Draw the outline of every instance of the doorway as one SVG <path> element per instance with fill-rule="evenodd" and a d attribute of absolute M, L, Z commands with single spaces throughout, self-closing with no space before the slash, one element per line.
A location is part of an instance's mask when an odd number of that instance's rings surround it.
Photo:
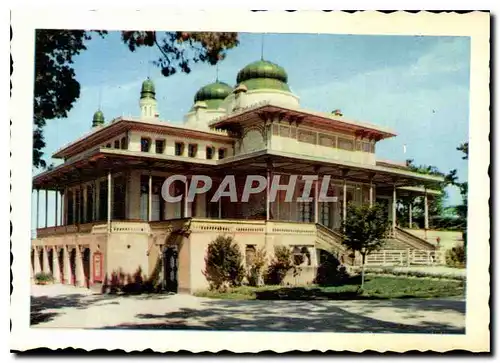
<path fill-rule="evenodd" d="M 163 251 L 163 265 L 164 285 L 164 289 L 168 292 L 172 292 L 177 293 L 178 289 L 178 253 L 177 248 L 173 247 L 165 247 Z"/>

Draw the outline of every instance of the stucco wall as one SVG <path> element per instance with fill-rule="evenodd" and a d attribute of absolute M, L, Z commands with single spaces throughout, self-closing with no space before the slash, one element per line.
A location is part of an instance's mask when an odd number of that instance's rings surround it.
<path fill-rule="evenodd" d="M 132 275 L 137 272 L 138 268 L 141 268 L 143 274 L 147 275 L 149 268 L 149 263 L 147 254 L 149 241 L 148 234 L 144 233 L 113 233 L 109 235 L 106 252 L 107 258 L 105 273 L 109 277 L 113 272 L 117 272 L 121 269 L 123 273 Z"/>

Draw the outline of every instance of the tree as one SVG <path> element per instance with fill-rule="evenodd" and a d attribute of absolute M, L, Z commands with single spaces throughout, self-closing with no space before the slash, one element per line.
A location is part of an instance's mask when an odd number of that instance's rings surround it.
<path fill-rule="evenodd" d="M 43 157 L 43 149 L 45 145 L 43 130 L 47 120 L 67 117 L 68 113 L 80 96 L 80 85 L 72 65 L 75 57 L 87 48 L 87 42 L 91 40 L 92 35 L 106 36 L 106 31 L 60 30 L 39 29 L 35 35 L 35 67 L 34 102 L 33 159 L 33 166 L 46 168 L 47 164 Z M 226 51 L 238 45 L 237 33 L 219 32 L 210 33 L 206 32 L 167 32 L 145 31 L 127 31 L 122 33 L 122 40 L 133 53 L 137 48 L 146 46 L 159 48 L 160 56 L 153 63 L 161 69 L 161 73 L 166 77 L 175 74 L 178 69 L 186 73 L 191 73 L 191 63 L 205 62 L 214 65 L 226 56 Z"/>
<path fill-rule="evenodd" d="M 243 265 L 243 258 L 238 246 L 230 236 L 219 236 L 208 245 L 207 253 L 205 259 L 205 271 L 203 272 L 210 286 L 210 289 L 223 290 L 230 286 L 232 287 L 241 285 L 243 279 L 245 275 L 245 271 Z"/>
<path fill-rule="evenodd" d="M 367 205 L 356 206 L 350 203 L 347 207 L 347 212 L 346 219 L 342 221 L 341 228 L 343 235 L 343 239 L 342 244 L 352 251 L 360 253 L 362 257 L 362 281 L 361 286 L 363 289 L 364 281 L 364 275 L 366 256 L 382 247 L 389 232 L 390 223 L 387 219 L 383 206 L 376 204 L 371 207 Z"/>

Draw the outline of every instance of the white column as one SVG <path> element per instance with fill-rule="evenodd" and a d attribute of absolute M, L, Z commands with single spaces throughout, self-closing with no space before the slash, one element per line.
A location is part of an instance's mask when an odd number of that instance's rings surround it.
<path fill-rule="evenodd" d="M 396 228 L 396 204 L 397 200 L 396 191 L 396 186 L 394 183 L 393 188 L 392 207 L 392 226 L 393 234 Z"/>
<path fill-rule="evenodd" d="M 82 200 L 83 204 L 83 215 L 80 222 L 85 223 L 90 221 L 87 221 L 87 186 L 84 186 L 82 190 L 83 196 Z"/>
<path fill-rule="evenodd" d="M 39 227 L 39 189 L 36 189 L 36 229 L 40 228 Z M 36 253 L 36 248 L 35 251 Z"/>
<path fill-rule="evenodd" d="M 48 226 L 48 189 L 45 189 L 45 228 L 49 227 Z"/>
<path fill-rule="evenodd" d="M 184 207 L 184 218 L 186 218 L 191 217 L 190 204 L 188 201 L 188 195 L 189 183 L 187 178 L 185 184 L 183 199 Z"/>
<path fill-rule="evenodd" d="M 79 287 L 86 287 L 86 283 L 85 278 L 83 263 L 83 257 L 81 251 L 81 246 L 77 245 L 76 248 L 76 256 L 75 261 L 76 267 L 75 271 L 76 277 L 76 285 Z"/>
<path fill-rule="evenodd" d="M 112 184 L 111 171 L 108 171 L 108 179 L 107 202 L 107 221 L 108 233 L 112 232 L 111 231 L 111 208 L 112 202 L 111 204 L 111 199 L 112 193 L 111 195 L 112 188 Z"/>
<path fill-rule="evenodd" d="M 52 254 L 53 254 L 52 258 L 53 274 L 54 280 L 56 283 L 60 283 L 61 281 L 60 269 L 59 260 L 58 248 L 54 246 L 53 248 L 52 246 Z"/>
<path fill-rule="evenodd" d="M 99 219 L 99 203 L 100 205 L 99 196 L 99 181 L 97 180 L 95 181 L 94 198 L 94 221 L 100 220 Z"/>
<path fill-rule="evenodd" d="M 409 228 L 412 228 L 412 202 L 410 199 L 409 208 Z"/>
<path fill-rule="evenodd" d="M 40 260 L 39 253 L 40 253 L 39 248 L 35 246 L 34 249 L 34 264 L 33 269 L 34 267 L 34 272 L 35 276 L 42 271 L 40 264 Z"/>
<path fill-rule="evenodd" d="M 150 172 L 149 176 L 148 185 L 148 221 L 151 221 L 152 219 L 152 176 Z"/>
<path fill-rule="evenodd" d="M 266 196 L 266 220 L 270 220 L 270 188 L 271 172 L 269 168 L 267 171 Z"/>
<path fill-rule="evenodd" d="M 63 248 L 63 282 L 67 284 L 71 284 L 72 282 L 72 276 L 70 258 L 70 252 L 67 246 L 65 245 L 61 248 Z"/>
<path fill-rule="evenodd" d="M 373 184 L 371 180 L 370 181 L 369 198 L 369 204 L 371 208 L 373 205 L 374 198 L 373 197 Z"/>
<path fill-rule="evenodd" d="M 76 211 L 76 189 L 73 189 L 72 195 L 73 199 L 73 207 L 72 205 L 73 213 L 72 224 L 76 224 L 76 216 L 77 218 Z"/>
<path fill-rule="evenodd" d="M 319 175 L 317 175 L 318 179 L 314 181 L 314 223 L 317 224 L 319 220 L 319 208 L 318 199 L 319 195 L 318 184 Z"/>
<path fill-rule="evenodd" d="M 425 191 L 424 198 L 424 218 L 425 228 L 426 230 L 429 229 L 429 223 L 428 206 L 428 198 L 427 191 Z"/>
<path fill-rule="evenodd" d="M 59 192 L 56 187 L 55 194 L 55 217 L 54 226 L 58 227 L 58 196 Z"/>
<path fill-rule="evenodd" d="M 343 212 L 342 210 L 343 220 L 347 219 L 346 218 L 347 212 L 347 186 L 346 179 L 344 179 L 343 182 Z"/>

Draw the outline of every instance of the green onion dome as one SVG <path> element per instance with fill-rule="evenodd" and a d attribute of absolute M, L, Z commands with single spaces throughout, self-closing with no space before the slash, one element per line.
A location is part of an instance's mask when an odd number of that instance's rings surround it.
<path fill-rule="evenodd" d="M 217 109 L 220 105 L 224 99 L 232 93 L 232 87 L 225 83 L 218 81 L 207 85 L 198 90 L 194 98 L 194 103 L 202 101 L 206 103 L 208 109 Z"/>
<path fill-rule="evenodd" d="M 142 83 L 141 92 L 141 99 L 148 98 L 155 99 L 155 87 L 153 82 L 148 78 Z"/>
<path fill-rule="evenodd" d="M 248 65 L 241 70 L 239 72 L 237 76 L 237 83 L 245 85 L 248 90 L 263 89 L 273 89 L 291 92 L 287 84 L 288 76 L 284 68 L 272 62 L 263 60 L 259 60 Z"/>
<path fill-rule="evenodd" d="M 92 125 L 94 127 L 99 125 L 103 125 L 105 122 L 105 120 L 103 112 L 100 110 L 99 110 L 94 113 Z"/>

